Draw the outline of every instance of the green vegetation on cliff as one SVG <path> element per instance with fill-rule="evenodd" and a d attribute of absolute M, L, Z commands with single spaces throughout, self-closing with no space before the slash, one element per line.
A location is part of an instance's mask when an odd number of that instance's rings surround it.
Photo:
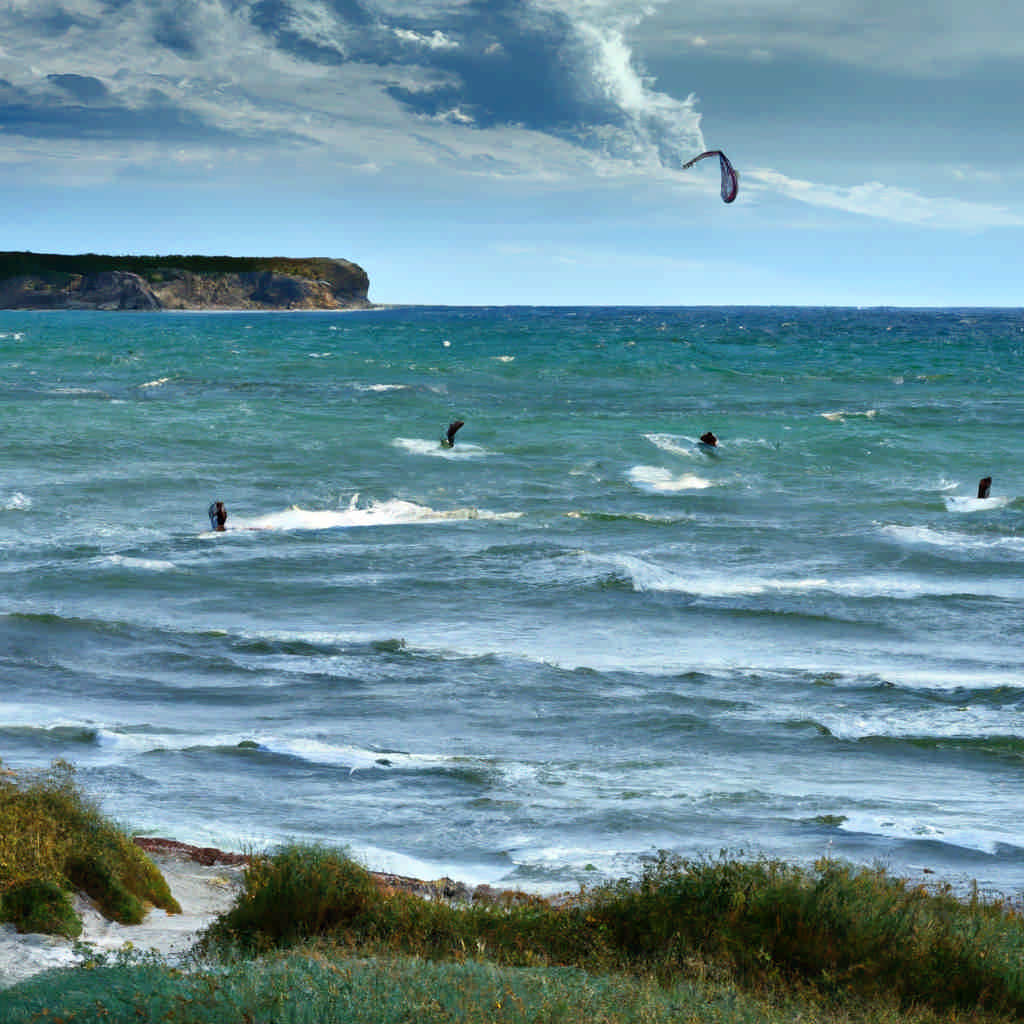
<path fill-rule="evenodd" d="M 339 264 L 355 267 L 346 261 L 315 258 L 301 259 L 282 257 L 243 257 L 188 255 L 104 255 L 91 253 L 74 255 L 10 251 L 0 253 L 0 279 L 33 275 L 45 277 L 77 274 L 86 275 L 112 271 L 121 271 L 136 274 L 150 282 L 159 282 L 167 272 L 176 270 L 205 275 L 250 273 L 267 271 L 315 280 L 332 280 L 332 268 Z"/>

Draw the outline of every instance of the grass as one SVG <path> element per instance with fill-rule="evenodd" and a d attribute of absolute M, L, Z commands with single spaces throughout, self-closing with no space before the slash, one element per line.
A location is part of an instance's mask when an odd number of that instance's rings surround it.
<path fill-rule="evenodd" d="M 884 873 L 827 860 L 807 869 L 772 861 L 657 859 L 641 876 L 585 891 L 559 902 L 510 893 L 501 898 L 452 905 L 383 886 L 343 852 L 298 844 L 251 860 L 237 902 L 207 930 L 185 969 L 146 955 L 94 956 L 83 966 L 39 976 L 0 993 L 0 1019 L 6 1023 L 160 1020 L 172 1024 L 287 1024 L 291 1022 L 458 1024 L 600 1024 L 604 1022 L 756 1024 L 1004 1024 L 1024 1018 L 1024 920 L 1007 904 L 909 884 Z M 0 783 L 0 843 L 14 820 L 40 823 L 58 809 L 57 821 L 85 820 L 91 839 L 112 829 L 80 795 L 67 766 L 57 766 L 44 780 Z M 86 875 L 56 837 L 48 834 L 5 882 L 5 906 L 18 885 L 40 884 L 47 891 L 27 901 L 34 914 Z"/>
<path fill-rule="evenodd" d="M 211 927 L 202 944 L 207 951 L 230 948 L 256 953 L 322 937 L 353 955 L 398 955 L 459 962 L 477 958 L 505 967 L 573 967 L 581 970 L 653 978 L 670 987 L 709 969 L 748 991 L 802 991 L 824 1000 L 882 1003 L 943 1013 L 983 1011 L 1013 1019 L 1024 1017 L 1024 921 L 1016 910 L 1000 902 L 956 898 L 949 890 L 928 890 L 874 871 L 826 860 L 809 870 L 774 861 L 683 861 L 663 856 L 640 877 L 584 893 L 561 907 L 536 898 L 458 907 L 378 888 L 362 868 L 339 853 L 299 845 L 252 862 L 238 902 Z"/>
<path fill-rule="evenodd" d="M 143 1020 L 171 1024 L 470 1024 L 807 1024 L 996 1024 L 998 1019 L 972 1014 L 937 1014 L 927 1008 L 902 1010 L 891 1001 L 833 1003 L 812 992 L 778 993 L 747 991 L 727 981 L 681 979 L 666 985 L 652 978 L 620 973 L 589 973 L 574 967 L 510 968 L 479 960 L 437 962 L 402 956 L 356 959 L 330 947 L 311 946 L 187 973 L 156 962 L 116 963 L 37 977 L 0 994 L 0 1018 L 7 1024 L 126 1024 Z"/>
<path fill-rule="evenodd" d="M 74 938 L 81 934 L 81 922 L 71 904 L 70 893 L 75 890 L 85 891 L 107 917 L 126 924 L 140 923 L 151 904 L 174 914 L 181 910 L 158 869 L 125 832 L 108 820 L 77 786 L 72 765 L 59 761 L 47 772 L 35 776 L 0 774 L 0 921 L 12 922 L 21 931 L 42 931 Z"/>

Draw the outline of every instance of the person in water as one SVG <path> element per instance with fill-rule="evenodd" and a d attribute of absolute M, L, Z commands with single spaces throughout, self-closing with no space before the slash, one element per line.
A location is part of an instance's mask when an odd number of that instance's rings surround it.
<path fill-rule="evenodd" d="M 977 498 L 981 499 L 985 499 L 989 498 L 992 481 L 991 475 L 983 478 L 979 481 Z"/>
<path fill-rule="evenodd" d="M 445 438 L 442 439 L 441 443 L 443 447 L 448 448 L 454 447 L 456 433 L 464 425 L 464 421 L 459 420 L 455 420 L 448 426 Z"/>
<path fill-rule="evenodd" d="M 711 447 L 717 446 L 718 440 L 716 436 L 710 431 L 709 431 L 700 436 L 700 442 Z"/>
<path fill-rule="evenodd" d="M 212 529 L 217 532 L 224 532 L 226 528 L 227 513 L 226 508 L 223 502 L 218 500 L 213 503 L 209 506 L 208 512 Z"/>

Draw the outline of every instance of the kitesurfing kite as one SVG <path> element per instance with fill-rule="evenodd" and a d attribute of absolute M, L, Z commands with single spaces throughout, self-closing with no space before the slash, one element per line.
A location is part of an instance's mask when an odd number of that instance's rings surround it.
<path fill-rule="evenodd" d="M 701 160 L 715 156 L 719 157 L 721 174 L 721 197 L 724 203 L 731 203 L 736 199 L 738 192 L 738 180 L 739 176 L 724 153 L 719 150 L 712 150 L 703 152 L 683 165 L 683 169 L 688 169 Z"/>

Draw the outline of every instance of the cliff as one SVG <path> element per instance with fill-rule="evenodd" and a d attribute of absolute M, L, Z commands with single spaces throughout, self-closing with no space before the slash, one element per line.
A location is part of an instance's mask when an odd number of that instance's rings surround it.
<path fill-rule="evenodd" d="M 181 310 L 296 310 L 372 308 L 368 298 L 369 278 L 362 268 L 348 260 L 185 256 L 122 256 L 37 254 L 28 252 L 0 252 L 0 309 Z"/>

